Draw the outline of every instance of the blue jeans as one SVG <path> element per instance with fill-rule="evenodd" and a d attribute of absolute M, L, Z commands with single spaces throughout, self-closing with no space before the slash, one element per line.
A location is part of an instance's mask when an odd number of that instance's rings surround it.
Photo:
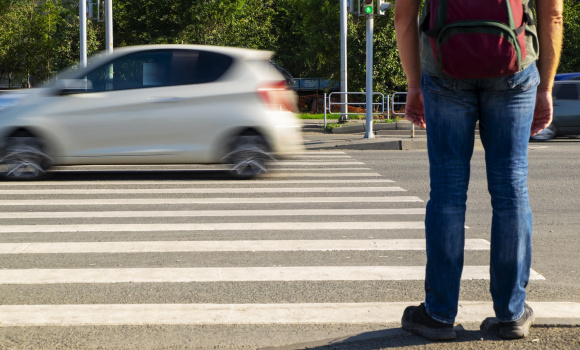
<path fill-rule="evenodd" d="M 522 71 L 507 77 L 476 80 L 443 79 L 423 73 L 421 82 L 424 100 L 430 173 L 430 198 L 427 204 L 425 221 L 427 258 L 425 287 L 426 295 L 425 305 L 429 315 L 440 322 L 453 323 L 457 314 L 460 283 L 464 260 L 465 220 L 467 194 L 470 175 L 470 161 L 473 153 L 475 125 L 478 120 L 481 140 L 485 150 L 488 189 L 493 210 L 491 234 L 490 269 L 490 289 L 497 319 L 505 322 L 519 319 L 523 313 L 531 262 L 532 213 L 529 204 L 527 185 L 527 152 L 539 75 L 535 64 Z"/>

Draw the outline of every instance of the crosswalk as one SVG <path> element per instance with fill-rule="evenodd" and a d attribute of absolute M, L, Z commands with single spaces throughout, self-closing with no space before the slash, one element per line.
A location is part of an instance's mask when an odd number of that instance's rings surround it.
<path fill-rule="evenodd" d="M 309 152 L 278 163 L 271 175 L 251 181 L 150 179 L 87 181 L 0 182 L 0 300 L 0 328 L 13 327 L 140 325 L 319 324 L 333 323 L 381 324 L 398 322 L 404 307 L 419 301 L 415 298 L 384 302 L 374 295 L 362 301 L 353 287 L 362 282 L 386 289 L 378 295 L 389 293 L 390 288 L 421 288 L 424 275 L 424 199 L 406 194 L 405 189 L 342 152 Z M 466 265 L 462 276 L 466 283 L 489 280 L 489 271 L 484 258 L 490 248 L 489 242 L 481 238 L 466 239 L 466 252 L 482 263 Z M 460 322 L 493 315 L 488 300 L 466 300 L 461 303 Z M 577 304 L 555 306 L 549 303 L 536 303 L 536 307 L 548 314 L 556 309 L 580 311 Z M 325 294 L 339 282 L 345 283 L 341 291 L 354 297 Z M 162 285 L 166 295 L 148 295 L 149 290 L 160 291 Z M 532 280 L 545 279 L 539 272 L 532 271 Z M 184 288 L 193 290 L 188 298 L 182 298 Z M 263 300 L 257 291 L 261 290 L 269 296 Z M 38 288 L 44 288 L 46 294 L 39 297 Z M 247 290 L 253 291 L 251 297 L 243 296 Z M 207 293 L 215 286 L 216 294 Z M 195 292 L 200 285 L 205 292 Z M 404 296 L 407 290 L 398 290 Z"/>

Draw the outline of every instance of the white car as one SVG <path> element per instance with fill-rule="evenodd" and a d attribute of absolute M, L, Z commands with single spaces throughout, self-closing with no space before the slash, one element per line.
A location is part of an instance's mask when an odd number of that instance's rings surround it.
<path fill-rule="evenodd" d="M 272 52 L 235 48 L 187 45 L 149 45 L 114 49 L 114 54 L 100 54 L 91 58 L 86 68 L 70 70 L 45 87 L 0 95 L 0 176 L 7 179 L 40 179 L 52 165 L 178 164 L 191 163 L 202 164 L 231 163 L 231 173 L 238 178 L 250 178 L 266 172 L 268 160 L 304 150 L 299 121 L 295 115 L 296 95 L 288 86 L 283 76 L 270 63 Z"/>

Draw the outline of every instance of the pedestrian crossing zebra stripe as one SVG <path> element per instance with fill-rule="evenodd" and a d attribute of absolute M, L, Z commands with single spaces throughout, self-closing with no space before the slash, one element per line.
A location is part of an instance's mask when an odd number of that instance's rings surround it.
<path fill-rule="evenodd" d="M 356 171 L 373 170 L 370 168 L 280 168 L 276 167 L 274 171 L 313 171 L 317 172 L 322 171 Z"/>
<path fill-rule="evenodd" d="M 359 177 L 357 178 L 366 177 L 381 177 L 382 175 L 375 173 L 335 173 L 331 174 L 319 173 L 281 173 L 273 172 L 263 176 L 266 178 L 270 178 L 293 177 L 350 177 Z"/>
<path fill-rule="evenodd" d="M 106 268 L 76 269 L 10 269 L 0 270 L 0 278 L 1 284 L 43 284 L 88 283 L 106 284 L 113 283 L 182 283 L 205 282 L 263 282 L 286 281 L 419 281 L 425 278 L 425 266 L 287 266 L 285 267 L 220 267 L 198 268 Z M 489 280 L 489 266 L 464 266 L 461 280 Z M 530 280 L 545 280 L 542 276 L 531 269 Z"/>
<path fill-rule="evenodd" d="M 101 186 L 135 186 L 148 185 L 163 186 L 184 185 L 195 186 L 218 185 L 225 185 L 230 186 L 235 185 L 250 186 L 263 185 L 269 186 L 272 185 L 295 184 L 333 184 L 342 187 L 361 185 L 359 183 L 339 182 L 335 180 L 320 179 L 312 180 L 303 179 L 289 180 L 271 180 L 260 178 L 259 179 L 239 181 L 240 180 L 193 180 L 189 181 L 167 180 L 162 181 L 146 180 L 120 180 L 76 181 L 36 181 L 0 182 L 0 187 L 20 187 L 57 186 L 65 186 L 69 187 L 76 186 L 88 186 L 92 187 Z M 393 180 L 385 179 L 373 179 L 364 179 L 364 184 L 387 183 L 393 183 Z"/>
<path fill-rule="evenodd" d="M 131 205 L 171 205 L 194 204 L 288 204 L 295 203 L 299 204 L 316 203 L 385 203 L 424 202 L 419 197 L 411 196 L 392 196 L 380 197 L 376 196 L 360 197 L 322 197 L 259 197 L 237 198 L 141 198 L 119 199 L 115 198 L 107 199 L 53 199 L 31 200 L 0 200 L 0 206 L 62 206 L 66 205 L 77 206 L 89 206 L 93 205 L 106 206 Z"/>
<path fill-rule="evenodd" d="M 426 244 L 424 239 L 369 239 L 365 240 L 268 240 L 212 241 L 142 241 L 120 242 L 81 242 L 19 243 L 0 243 L 0 254 L 69 254 L 92 253 L 131 253 L 166 252 L 263 252 L 279 251 L 281 252 L 296 251 L 425 251 Z M 483 239 L 465 239 L 465 251 L 478 250 L 490 250 L 490 243 Z"/>
<path fill-rule="evenodd" d="M 408 305 L 418 305 L 420 301 L 402 302 L 330 303 L 236 304 L 91 304 L 69 305 L 0 305 L 0 327 L 29 326 L 91 326 L 107 325 L 111 326 L 126 325 L 189 325 L 286 324 L 399 324 L 404 310 Z M 534 310 L 536 319 L 535 324 L 574 324 L 580 322 L 580 303 L 570 302 L 542 302 L 526 301 Z M 492 303 L 480 301 L 459 301 L 457 320 L 457 324 L 479 323 L 488 317 L 494 316 Z"/>
<path fill-rule="evenodd" d="M 320 166 L 320 167 L 333 165 L 331 166 L 358 165 L 364 165 L 364 162 L 354 161 L 318 161 L 307 160 L 303 161 L 284 161 L 273 163 L 270 165 L 272 169 L 276 169 L 276 166 Z"/>
<path fill-rule="evenodd" d="M 251 231 L 306 230 L 310 231 L 317 230 L 382 230 L 405 229 L 424 229 L 424 222 L 420 221 L 413 222 L 306 222 L 230 223 L 186 223 L 170 224 L 166 223 L 158 224 L 89 224 L 67 225 L 4 225 L 0 226 L 0 233 L 53 233 L 76 232 L 148 232 L 181 231 Z"/>
<path fill-rule="evenodd" d="M 293 209 L 271 210 L 201 210 L 155 211 L 81 211 L 69 212 L 65 211 L 53 212 L 40 211 L 38 212 L 6 212 L 0 213 L 0 219 L 33 219 L 56 218 L 62 219 L 73 218 L 140 218 L 144 217 L 151 218 L 182 217 L 261 217 L 270 216 L 274 217 L 285 216 L 362 216 L 389 215 L 425 215 L 425 208 L 401 208 L 381 209 L 371 208 L 369 209 Z"/>
<path fill-rule="evenodd" d="M 15 190 L 2 190 L 1 195 L 43 195 L 74 194 L 88 195 L 97 194 L 231 194 L 252 194 L 258 191 L 254 188 L 212 188 L 205 187 L 201 188 L 158 188 L 136 189 L 37 189 Z M 260 188 L 259 193 L 348 193 L 371 192 L 375 193 L 392 192 L 405 192 L 404 188 L 393 186 L 388 187 L 380 186 L 360 186 L 356 187 L 319 187 L 275 188 Z"/>

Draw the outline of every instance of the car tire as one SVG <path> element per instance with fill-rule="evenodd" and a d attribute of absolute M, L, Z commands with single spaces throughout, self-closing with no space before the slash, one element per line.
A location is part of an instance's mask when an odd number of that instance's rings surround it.
<path fill-rule="evenodd" d="M 250 179 L 268 172 L 268 162 L 273 159 L 270 153 L 267 142 L 264 137 L 256 133 L 244 133 L 234 138 L 230 145 L 230 151 L 228 154 L 229 163 L 231 163 L 230 174 L 233 178 L 240 179 Z"/>
<path fill-rule="evenodd" d="M 552 124 L 545 129 L 541 131 L 537 134 L 533 136 L 531 136 L 531 139 L 535 141 L 544 141 L 553 139 L 557 135 L 557 131 L 556 127 Z"/>
<path fill-rule="evenodd" d="M 44 177 L 51 164 L 50 159 L 45 152 L 45 144 L 43 140 L 28 133 L 18 133 L 9 137 L 5 140 L 0 159 L 0 178 L 7 180 L 36 180 Z"/>

